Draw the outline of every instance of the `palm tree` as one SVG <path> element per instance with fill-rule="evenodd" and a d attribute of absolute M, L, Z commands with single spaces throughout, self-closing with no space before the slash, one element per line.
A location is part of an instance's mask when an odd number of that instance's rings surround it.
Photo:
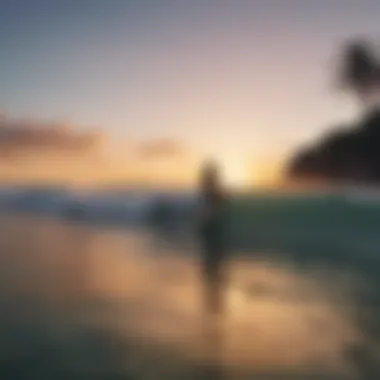
<path fill-rule="evenodd" d="M 339 81 L 343 88 L 355 94 L 363 102 L 365 106 L 369 106 L 374 96 L 380 89 L 380 63 L 377 54 L 373 46 L 367 40 L 358 40 L 347 43 L 343 48 L 343 49 L 338 70 Z"/>

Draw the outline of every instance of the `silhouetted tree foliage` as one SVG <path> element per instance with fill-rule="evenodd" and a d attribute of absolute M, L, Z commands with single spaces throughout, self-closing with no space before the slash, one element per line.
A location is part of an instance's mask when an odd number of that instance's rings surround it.
<path fill-rule="evenodd" d="M 288 167 L 288 174 L 290 178 L 310 180 L 325 180 L 329 181 L 342 180 L 351 180 L 366 183 L 380 183 L 380 109 L 369 114 L 361 123 L 353 128 L 339 131 L 327 136 L 313 146 L 298 153 L 292 158 Z"/>
<path fill-rule="evenodd" d="M 300 180 L 325 180 L 329 182 L 338 181 L 354 181 L 364 183 L 380 183 L 380 108 L 377 107 L 368 112 L 361 122 L 351 126 L 344 126 L 332 128 L 332 132 L 308 148 L 303 148 L 293 156 L 288 166 L 287 173 L 290 178 Z M 345 46 L 341 64 L 338 74 L 341 83 L 348 89 L 361 97 L 365 101 L 367 96 L 380 89 L 380 66 L 375 52 L 367 42 L 354 42 Z"/>
<path fill-rule="evenodd" d="M 355 41 L 344 46 L 342 57 L 338 75 L 340 78 L 341 83 L 345 88 L 355 92 L 356 93 L 361 96 L 367 95 L 374 87 L 378 85 L 380 77 L 380 65 L 375 51 L 367 41 Z"/>

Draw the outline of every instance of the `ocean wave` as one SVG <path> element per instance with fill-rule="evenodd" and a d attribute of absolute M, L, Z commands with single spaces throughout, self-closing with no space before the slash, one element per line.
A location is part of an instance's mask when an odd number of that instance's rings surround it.
<path fill-rule="evenodd" d="M 149 221 L 153 213 L 160 208 L 172 216 L 190 212 L 195 203 L 195 196 L 191 194 L 181 194 L 150 192 L 145 192 L 118 194 L 94 192 L 77 192 L 63 189 L 28 189 L 4 188 L 0 190 L 0 208 L 7 211 L 28 212 L 37 214 L 52 215 L 65 218 L 79 220 L 96 220 L 119 221 L 135 223 Z"/>

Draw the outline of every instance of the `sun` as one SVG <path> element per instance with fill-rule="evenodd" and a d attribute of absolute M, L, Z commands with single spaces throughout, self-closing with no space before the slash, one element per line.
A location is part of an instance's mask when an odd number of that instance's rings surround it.
<path fill-rule="evenodd" d="M 225 183 L 227 187 L 238 188 L 244 188 L 247 184 L 247 174 L 244 166 L 237 162 L 232 161 L 228 162 L 222 164 L 222 170 L 224 183 Z"/>

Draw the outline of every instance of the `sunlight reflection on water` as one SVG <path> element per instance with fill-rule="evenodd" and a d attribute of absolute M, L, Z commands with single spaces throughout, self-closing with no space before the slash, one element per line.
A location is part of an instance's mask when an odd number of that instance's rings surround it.
<path fill-rule="evenodd" d="M 29 299 L 31 304 L 42 309 L 52 324 L 70 321 L 110 331 L 124 341 L 132 340 L 135 347 L 133 355 L 129 350 L 124 361 L 126 366 L 139 362 L 133 370 L 148 379 L 148 373 L 160 374 L 167 379 L 169 372 L 178 374 L 175 362 L 199 363 L 207 356 L 203 349 L 200 268 L 197 256 L 168 250 L 159 254 L 151 254 L 155 247 L 155 239 L 143 231 L 115 231 L 49 220 L 9 217 L 0 219 L 0 284 L 1 295 L 13 304 L 13 299 Z M 226 296 L 227 312 L 222 323 L 224 342 L 221 356 L 224 364 L 243 373 L 318 373 L 336 375 L 348 375 L 352 369 L 345 353 L 347 347 L 360 341 L 361 335 L 353 320 L 349 286 L 359 286 L 360 281 L 350 274 L 331 271 L 328 276 L 326 270 L 300 271 L 285 262 L 268 262 L 252 259 L 241 259 L 237 257 L 230 261 L 229 282 Z M 172 354 L 163 355 L 164 350 L 169 350 Z"/>

